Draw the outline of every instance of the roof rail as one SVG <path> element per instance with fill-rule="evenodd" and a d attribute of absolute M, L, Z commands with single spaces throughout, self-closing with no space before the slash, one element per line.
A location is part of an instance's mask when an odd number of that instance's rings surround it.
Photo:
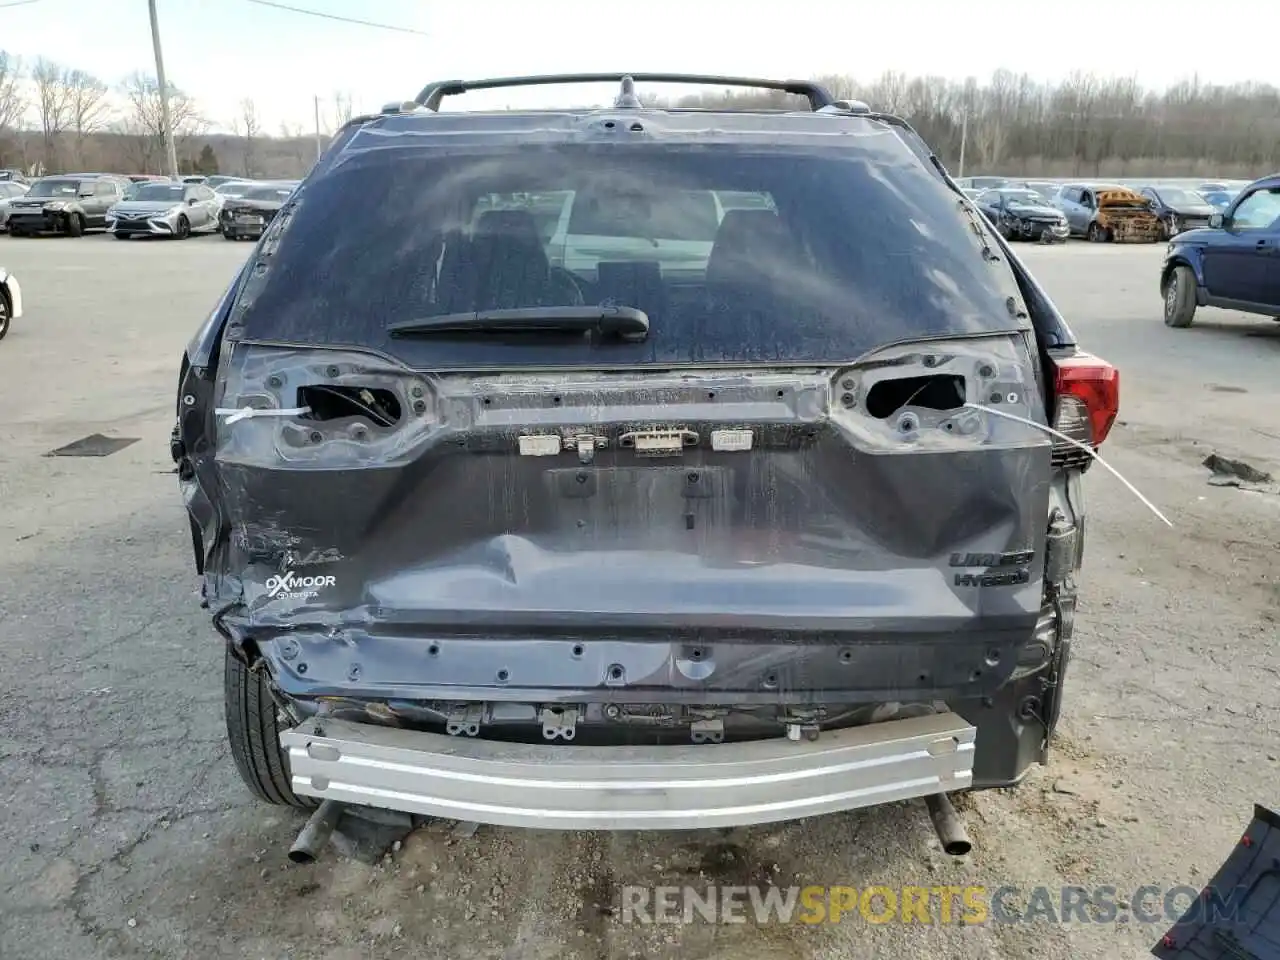
<path fill-rule="evenodd" d="M 601 73 L 564 74 L 495 78 L 470 81 L 459 80 L 434 82 L 423 88 L 415 99 L 416 103 L 433 111 L 438 111 L 443 98 L 477 90 L 546 85 L 605 82 L 621 83 L 628 78 L 635 82 L 657 82 L 699 85 L 738 86 L 781 91 L 808 99 L 811 109 L 816 111 L 834 102 L 834 97 L 821 85 L 812 81 L 768 79 L 672 73 L 617 72 Z"/>
<path fill-rule="evenodd" d="M 843 115 L 853 114 L 860 115 L 867 115 L 871 113 L 869 105 L 862 101 L 842 99 L 833 102 L 815 111 L 821 113 L 831 113 Z"/>

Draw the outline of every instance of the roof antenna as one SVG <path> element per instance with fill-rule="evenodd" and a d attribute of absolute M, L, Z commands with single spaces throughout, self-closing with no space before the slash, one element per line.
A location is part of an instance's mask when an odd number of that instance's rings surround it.
<path fill-rule="evenodd" d="M 621 90 L 614 103 L 614 109 L 642 109 L 642 104 L 635 91 L 635 82 L 631 76 L 624 76 L 621 80 Z"/>

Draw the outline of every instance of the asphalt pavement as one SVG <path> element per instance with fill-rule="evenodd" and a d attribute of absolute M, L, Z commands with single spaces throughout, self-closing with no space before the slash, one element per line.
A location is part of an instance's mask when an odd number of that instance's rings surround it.
<path fill-rule="evenodd" d="M 1188 331 L 1165 328 L 1156 280 L 1162 246 L 1019 247 L 1086 345 L 1122 369 L 1122 415 L 1104 453 L 1174 521 L 1168 530 L 1105 472 L 1090 471 L 1088 540 L 1077 639 L 1054 761 L 1017 789 L 972 795 L 963 802 L 976 849 L 964 860 L 943 855 L 920 802 L 747 830 L 644 834 L 555 833 L 486 828 L 462 838 L 445 822 L 420 830 L 378 867 L 327 856 L 303 868 L 284 856 L 302 818 L 255 802 L 240 782 L 224 743 L 220 644 L 198 602 L 185 521 L 167 450 L 181 350 L 251 247 L 215 237 L 123 244 L 96 237 L 0 241 L 0 263 L 22 279 L 28 311 L 0 345 L 0 635 L 5 677 L 0 698 L 0 959 L 384 957 L 815 959 L 832 957 L 1087 958 L 1141 957 L 1164 931 L 1164 922 L 987 922 L 976 926 L 870 923 L 853 913 L 838 924 L 627 924 L 616 907 L 626 885 L 1016 885 L 1024 903 L 1036 885 L 1135 888 L 1203 884 L 1227 855 L 1259 801 L 1280 807 L 1280 626 L 1280 494 L 1211 484 L 1201 461 L 1212 451 L 1280 474 L 1280 323 L 1209 310 Z M 45 457 L 48 452 L 91 436 L 137 440 L 104 457 Z"/>

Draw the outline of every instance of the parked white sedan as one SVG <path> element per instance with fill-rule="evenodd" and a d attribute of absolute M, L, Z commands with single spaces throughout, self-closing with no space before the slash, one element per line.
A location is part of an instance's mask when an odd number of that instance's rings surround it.
<path fill-rule="evenodd" d="M 8 331 L 12 320 L 20 318 L 23 312 L 23 307 L 21 290 L 17 279 L 0 267 L 0 339 L 4 338 Z"/>
<path fill-rule="evenodd" d="M 9 202 L 15 198 L 25 196 L 29 188 L 26 184 L 14 181 L 0 181 L 0 232 L 6 231 L 9 212 Z"/>

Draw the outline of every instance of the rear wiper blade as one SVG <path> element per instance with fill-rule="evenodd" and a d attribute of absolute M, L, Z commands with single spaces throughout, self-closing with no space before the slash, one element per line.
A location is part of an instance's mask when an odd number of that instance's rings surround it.
<path fill-rule="evenodd" d="M 387 326 L 388 333 L 394 337 L 442 334 L 502 332 L 597 332 L 603 334 L 615 334 L 626 340 L 639 341 L 646 339 L 649 329 L 649 318 L 644 311 L 628 306 L 563 306 L 520 308 L 454 313 L 394 322 Z"/>

